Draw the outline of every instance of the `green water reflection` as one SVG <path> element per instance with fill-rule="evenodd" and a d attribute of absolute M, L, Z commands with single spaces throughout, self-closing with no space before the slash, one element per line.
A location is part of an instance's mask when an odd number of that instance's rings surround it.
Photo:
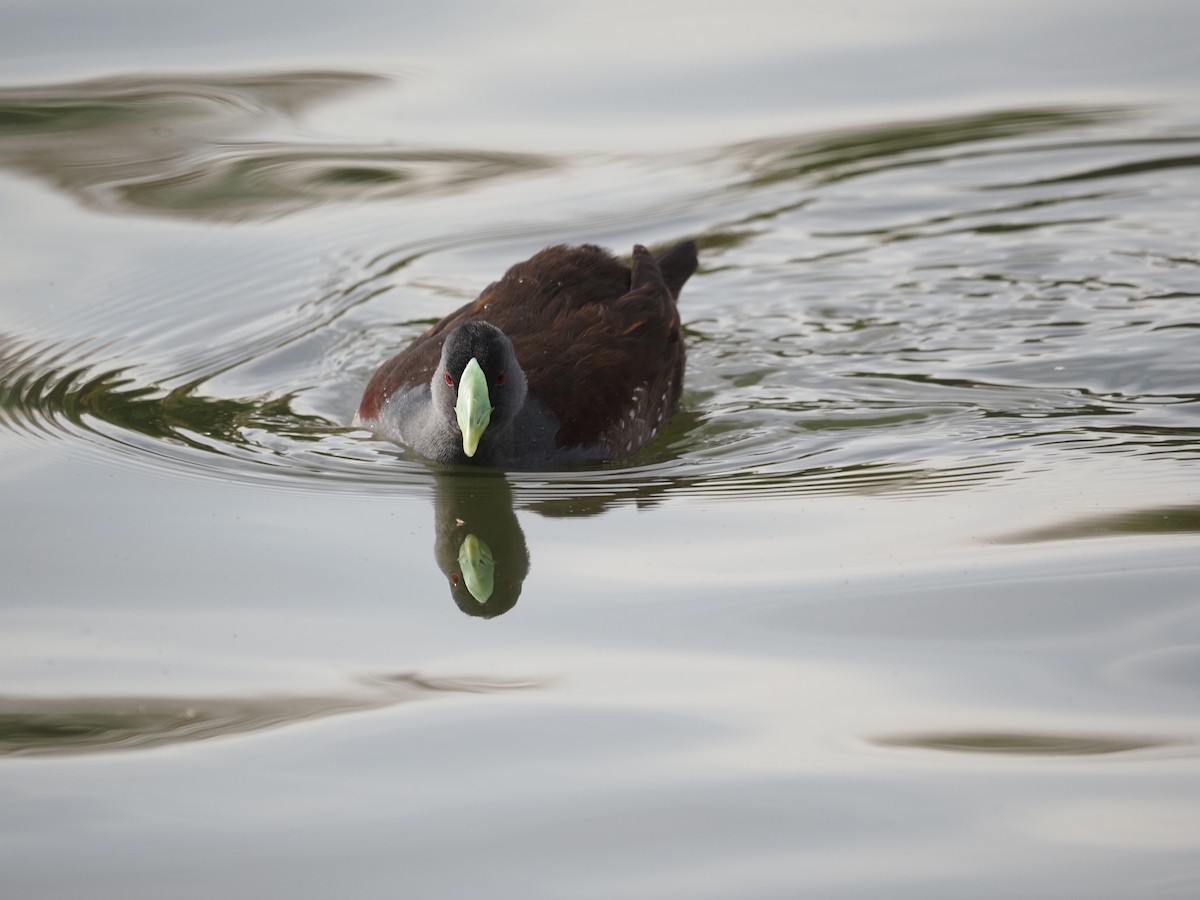
<path fill-rule="evenodd" d="M 394 199 L 422 192 L 460 188 L 470 183 L 553 166 L 549 158 L 526 154 L 446 148 L 406 148 L 318 143 L 281 143 L 252 139 L 253 131 L 295 117 L 308 108 L 343 93 L 386 84 L 387 80 L 371 74 L 312 70 L 278 72 L 255 76 L 123 76 L 57 85 L 0 89 L 0 165 L 47 182 L 92 206 L 113 211 L 150 213 L 229 221 L 274 217 L 321 203 Z"/>
<path fill-rule="evenodd" d="M 1081 756 L 1108 755 L 1168 746 L 1176 742 L 1169 740 L 1142 736 L 1134 737 L 1114 735 L 1079 735 L 1025 732 L 943 732 L 890 737 L 877 741 L 882 746 L 969 753 L 1027 756 Z"/>
<path fill-rule="evenodd" d="M 792 138 L 775 138 L 736 145 L 729 151 L 742 157 L 752 174 L 749 185 L 760 186 L 798 179 L 829 183 L 860 177 L 878 169 L 927 164 L 931 158 L 953 158 L 947 151 L 964 149 L 984 142 L 1049 133 L 1095 123 L 1126 114 L 1115 108 L 1078 108 L 1015 109 L 916 123 L 902 122 L 883 127 L 826 136 L 803 135 Z"/>
<path fill-rule="evenodd" d="M 1129 511 L 1115 514 L 1103 513 L 1090 517 L 1075 519 L 1047 527 L 1001 536 L 998 540 L 1005 543 L 1026 543 L 1093 538 L 1116 537 L 1124 535 L 1183 534 L 1200 532 L 1200 507 L 1178 506 Z"/>
<path fill-rule="evenodd" d="M 32 756 L 65 755 L 136 750 L 208 740 L 275 728 L 320 718 L 375 709 L 457 693 L 482 693 L 530 689 L 539 685 L 534 682 L 502 682 L 485 679 L 429 679 L 410 674 L 374 676 L 342 696 L 271 695 L 255 697 L 55 697 L 43 698 L 0 696 L 0 756 Z"/>

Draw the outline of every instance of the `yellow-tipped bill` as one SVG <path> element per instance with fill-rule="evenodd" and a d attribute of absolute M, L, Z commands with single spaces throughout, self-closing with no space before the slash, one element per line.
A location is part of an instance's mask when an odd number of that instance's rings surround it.
<path fill-rule="evenodd" d="M 459 379 L 458 399 L 455 408 L 458 423 L 462 437 L 464 453 L 469 457 L 474 456 L 481 437 L 489 422 L 492 410 L 486 377 L 476 359 L 472 357 Z"/>
<path fill-rule="evenodd" d="M 458 559 L 464 582 L 471 595 L 481 604 L 485 604 L 493 592 L 495 563 L 489 545 L 472 534 L 468 534 L 461 544 Z"/>

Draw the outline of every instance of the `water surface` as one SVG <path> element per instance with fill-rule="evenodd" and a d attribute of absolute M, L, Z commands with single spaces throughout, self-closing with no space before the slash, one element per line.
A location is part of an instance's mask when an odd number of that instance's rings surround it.
<path fill-rule="evenodd" d="M 422 897 L 1192 896 L 1200 883 L 1196 692 L 1200 671 L 1197 330 L 1200 326 L 1200 137 L 1189 5 L 984 5 L 971 17 L 935 3 L 869 6 L 861 21 L 799 5 L 794 18 L 693 16 L 687 38 L 667 7 L 580 12 L 470 7 L 478 35 L 453 17 L 356 4 L 350 16 L 252 3 L 236 26 L 188 9 L 188 37 L 148 9 L 115 25 L 90 6 L 72 11 L 96 29 L 53 50 L 45 5 L 14 8 L 0 71 L 0 404 L 5 586 L 0 612 L 0 857 L 14 897 Z M 690 362 L 683 409 L 654 442 L 620 463 L 516 474 L 440 468 L 349 426 L 363 383 L 384 358 L 546 243 L 663 246 L 690 236 L 700 244 L 702 267 L 682 295 Z M 461 571 L 467 540 L 485 544 L 492 564 L 482 583 Z M 611 64 L 616 36 L 629 38 L 626 68 Z"/>

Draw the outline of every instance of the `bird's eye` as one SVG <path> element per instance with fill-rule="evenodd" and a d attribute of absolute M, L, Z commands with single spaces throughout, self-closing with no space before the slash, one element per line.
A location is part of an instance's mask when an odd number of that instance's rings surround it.
<path fill-rule="evenodd" d="M 498 375 L 495 380 L 495 385 L 503 385 L 506 381 L 506 371 L 501 371 Z"/>
<path fill-rule="evenodd" d="M 458 573 L 452 573 L 450 576 L 450 581 L 451 585 L 456 587 L 461 579 L 461 575 Z"/>
<path fill-rule="evenodd" d="M 447 385 L 453 387 L 454 385 L 454 381 L 452 377 L 448 371 L 444 375 L 444 380 Z"/>

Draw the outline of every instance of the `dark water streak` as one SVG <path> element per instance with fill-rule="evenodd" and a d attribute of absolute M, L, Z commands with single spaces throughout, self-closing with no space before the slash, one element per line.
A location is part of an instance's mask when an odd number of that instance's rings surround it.
<path fill-rule="evenodd" d="M 32 697 L 0 696 L 0 756 L 40 757 L 127 751 L 191 743 L 276 728 L 341 714 L 380 709 L 406 702 L 435 699 L 446 694 L 521 690 L 540 686 L 535 682 L 497 682 L 479 678 L 431 679 L 412 674 L 391 674 L 370 677 L 342 696 L 307 696 L 283 694 L 255 697 L 184 697 L 128 696 Z"/>
<path fill-rule="evenodd" d="M 373 75 L 344 72 L 299 71 L 216 77 L 117 77 L 71 84 L 0 90 L 0 164 L 49 183 L 92 207 L 116 213 L 143 213 L 236 222 L 275 217 L 321 203 L 398 199 L 416 192 L 462 189 L 475 181 L 544 168 L 552 161 L 527 154 L 447 149 L 426 149 L 311 143 L 282 143 L 252 138 L 253 132 L 300 117 L 308 108 L 347 91 L 385 85 L 387 80 Z"/>

